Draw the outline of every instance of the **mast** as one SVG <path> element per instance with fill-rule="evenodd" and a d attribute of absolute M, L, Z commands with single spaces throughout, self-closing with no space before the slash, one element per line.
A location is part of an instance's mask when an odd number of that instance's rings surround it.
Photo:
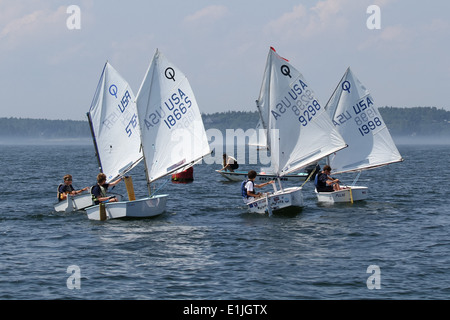
<path fill-rule="evenodd" d="M 97 144 L 94 132 L 92 121 L 89 111 L 87 114 L 89 124 L 92 137 L 95 150 L 96 156 L 98 162 L 99 168 L 99 172 L 102 173 L 103 173 L 101 162 L 99 155 L 99 153 Z"/>
<path fill-rule="evenodd" d="M 101 74 L 94 96 L 93 100 L 92 100 L 90 109 L 87 113 L 88 120 L 95 150 L 96 156 L 98 162 L 99 170 L 100 173 L 104 173 L 103 172 L 101 161 L 99 155 L 98 147 L 93 126 L 92 120 L 90 115 L 90 111 L 91 111 L 95 100 L 97 95 L 98 95 L 101 87 L 103 76 L 105 72 L 108 62 L 109 61 L 106 61 Z"/>
<path fill-rule="evenodd" d="M 140 107 L 138 103 L 138 99 L 140 95 L 144 85 L 145 81 L 145 76 L 142 82 L 138 92 L 135 98 L 135 101 L 137 109 L 137 115 L 139 124 L 139 132 L 141 144 L 140 145 L 141 150 L 142 154 L 142 158 L 144 163 L 144 169 L 146 177 L 147 187 L 149 196 L 153 195 L 152 194 L 151 189 L 151 183 L 149 173 L 149 169 L 146 158 L 146 152 L 144 146 L 143 142 L 142 144 L 143 138 L 143 128 L 141 124 L 140 110 L 139 112 Z M 152 70 L 151 80 L 150 83 L 152 83 L 155 76 L 155 72 Z M 148 68 L 147 73 L 150 71 L 153 63 L 153 58 Z M 150 89 L 151 91 L 151 86 Z"/>
<path fill-rule="evenodd" d="M 146 177 L 148 193 L 150 197 L 151 195 L 151 184 L 149 174 L 149 170 L 147 165 L 147 161 L 146 161 L 144 148 L 142 142 L 141 143 L 141 149 L 143 156 L 144 168 Z"/>

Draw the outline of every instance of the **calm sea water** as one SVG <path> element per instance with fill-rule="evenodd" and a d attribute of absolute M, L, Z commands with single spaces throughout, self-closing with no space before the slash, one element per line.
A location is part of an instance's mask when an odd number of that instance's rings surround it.
<path fill-rule="evenodd" d="M 79 188 L 94 184 L 97 171 L 96 160 L 91 145 L 0 145 L 0 299 L 144 299 L 157 300 L 287 299 L 448 299 L 450 295 L 450 208 L 447 195 L 450 188 L 450 172 L 446 167 L 450 154 L 450 146 L 400 145 L 399 149 L 405 162 L 363 173 L 358 184 L 370 186 L 370 197 L 366 202 L 350 205 L 323 206 L 317 203 L 311 182 L 304 186 L 305 207 L 275 217 L 247 213 L 240 197 L 240 183 L 226 182 L 213 171 L 220 166 L 201 164 L 194 168 L 195 182 L 188 184 L 167 183 L 162 191 L 170 195 L 166 213 L 156 218 L 141 220 L 113 220 L 105 222 L 90 222 L 84 213 L 62 214 L 53 212 L 56 188 L 65 173 L 72 173 L 74 187 Z M 147 195 L 142 166 L 138 166 L 132 173 L 137 197 Z M 68 279 L 72 276 L 73 266 L 78 268 L 81 279 L 68 285 Z M 120 184 L 114 191 L 126 194 L 124 185 Z M 377 266 L 379 273 L 373 273 L 369 266 Z M 379 284 L 379 289 L 369 289 L 370 284 Z M 243 165 L 243 169 L 253 168 Z"/>

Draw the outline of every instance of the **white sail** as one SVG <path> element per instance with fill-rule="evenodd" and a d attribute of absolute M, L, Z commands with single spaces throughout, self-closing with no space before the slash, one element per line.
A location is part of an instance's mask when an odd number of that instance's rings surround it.
<path fill-rule="evenodd" d="M 129 85 L 113 67 L 107 62 L 105 66 L 94 97 L 88 116 L 90 119 L 91 128 L 96 146 L 100 164 L 101 170 L 107 177 L 108 182 L 116 179 L 119 175 L 123 175 L 139 163 L 142 159 L 142 154 L 140 150 L 140 134 L 135 101 L 135 97 Z"/>
<path fill-rule="evenodd" d="M 269 141 L 270 137 L 268 134 L 269 119 L 270 111 L 270 100 L 268 96 L 267 96 L 270 92 L 270 77 L 266 77 L 266 74 L 270 74 L 270 70 L 271 66 L 267 63 L 265 68 L 262 86 L 261 87 L 260 95 L 258 100 L 256 100 L 256 104 L 259 116 L 259 121 L 257 125 L 257 129 L 263 129 L 264 131 L 263 139 L 260 139 L 259 145 L 262 147 L 269 148 Z M 270 50 L 276 52 L 271 46 Z"/>
<path fill-rule="evenodd" d="M 166 175 L 185 170 L 199 161 L 202 157 L 211 153 L 199 108 L 187 78 L 178 68 L 167 60 L 162 53 L 157 50 L 141 85 L 137 98 L 138 115 L 141 132 L 142 147 L 148 172 L 149 183 Z"/>
<path fill-rule="evenodd" d="M 316 98 L 312 90 L 300 72 L 285 59 L 279 56 L 271 47 L 268 56 L 260 95 L 257 101 L 260 110 L 268 109 L 268 142 L 271 153 L 272 167 L 275 173 L 282 176 L 302 168 L 328 155 L 346 147 L 346 144 L 331 122 L 330 118 Z"/>
<path fill-rule="evenodd" d="M 332 120 L 335 127 L 343 137 L 349 147 L 341 151 L 330 157 L 330 165 L 335 173 L 354 171 L 372 168 L 403 160 L 389 132 L 381 115 L 378 110 L 370 93 L 362 83 L 357 79 L 349 68 L 348 68 L 329 101 L 325 107 Z"/>
<path fill-rule="evenodd" d="M 264 128 L 262 120 L 260 119 L 257 124 L 255 128 L 255 132 L 249 137 L 249 141 L 248 145 L 253 146 L 255 146 L 261 149 L 266 149 L 267 147 L 267 130 Z"/>

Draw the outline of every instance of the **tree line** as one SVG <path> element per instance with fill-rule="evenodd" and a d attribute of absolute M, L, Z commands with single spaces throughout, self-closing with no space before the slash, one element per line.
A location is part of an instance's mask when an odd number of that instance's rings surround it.
<path fill-rule="evenodd" d="M 450 138 L 450 111 L 433 107 L 397 108 L 399 107 L 380 107 L 379 111 L 393 136 L 417 136 Z M 30 119 L 14 118 L 0 118 L 0 137 L 23 138 L 59 139 L 68 138 L 87 138 L 91 137 L 88 121 L 62 120 Z M 220 113 L 204 114 L 202 115 L 204 123 L 206 129 L 214 128 L 221 130 L 224 134 L 226 129 L 240 129 L 247 130 L 251 128 L 255 128 L 258 122 L 259 116 L 257 111 L 252 112 L 236 111 L 229 111 Z"/>
<path fill-rule="evenodd" d="M 21 138 L 46 139 L 71 138 L 85 138 L 91 136 L 88 121 L 60 120 L 32 119 L 26 118 L 0 118 L 0 137 Z"/>

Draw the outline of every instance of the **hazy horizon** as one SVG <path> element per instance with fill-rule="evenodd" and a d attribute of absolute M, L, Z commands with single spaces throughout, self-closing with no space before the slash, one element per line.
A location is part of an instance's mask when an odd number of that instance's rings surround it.
<path fill-rule="evenodd" d="M 74 145 L 93 145 L 92 138 L 88 137 L 80 138 L 31 138 L 27 137 L 15 138 L 0 136 L 0 145 L 4 146 L 21 145 L 34 145 L 32 146 L 41 145 L 65 145 L 69 144 Z M 424 136 L 393 136 L 393 139 L 397 146 L 414 144 L 415 145 L 450 145 L 450 137 L 427 136 L 423 135 Z M 247 144 L 237 143 L 234 145 L 239 146 L 245 145 Z"/>

